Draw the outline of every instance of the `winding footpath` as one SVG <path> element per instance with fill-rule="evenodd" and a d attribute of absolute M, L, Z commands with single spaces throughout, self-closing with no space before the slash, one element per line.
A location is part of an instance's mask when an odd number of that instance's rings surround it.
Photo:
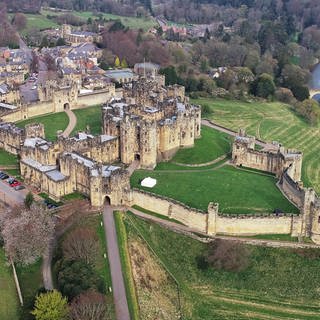
<path fill-rule="evenodd" d="M 68 116 L 69 120 L 69 123 L 67 127 L 62 134 L 64 138 L 67 138 L 71 134 L 75 127 L 77 123 L 77 118 L 73 111 L 69 109 L 66 109 L 65 111 Z"/>
<path fill-rule="evenodd" d="M 114 220 L 113 209 L 110 205 L 106 205 L 104 209 L 103 215 L 103 219 L 106 237 L 108 256 L 109 262 L 112 281 L 113 294 L 117 320 L 130 320 L 129 310 L 128 305 L 126 294 L 125 287 L 120 258 L 118 243 L 115 224 Z"/>
<path fill-rule="evenodd" d="M 201 121 L 202 125 L 212 128 L 219 131 L 230 135 L 235 137 L 236 135 L 237 137 L 238 133 L 230 129 L 226 128 L 211 121 L 206 119 L 204 119 Z M 256 138 L 255 143 L 260 146 L 263 147 L 267 147 L 271 144 L 269 144 Z"/>

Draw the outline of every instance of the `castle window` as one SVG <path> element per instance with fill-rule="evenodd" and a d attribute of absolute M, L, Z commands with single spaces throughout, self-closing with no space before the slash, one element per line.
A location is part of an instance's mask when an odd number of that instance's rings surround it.
<path fill-rule="evenodd" d="M 318 223 L 320 223 L 320 216 L 318 216 Z"/>

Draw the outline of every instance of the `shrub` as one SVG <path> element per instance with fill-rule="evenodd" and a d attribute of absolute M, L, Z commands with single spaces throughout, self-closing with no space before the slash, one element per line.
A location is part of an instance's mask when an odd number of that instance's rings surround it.
<path fill-rule="evenodd" d="M 238 242 L 217 239 L 210 244 L 208 254 L 207 260 L 210 266 L 216 269 L 235 272 L 239 272 L 244 270 L 248 267 L 249 263 L 250 251 L 248 247 Z"/>
<path fill-rule="evenodd" d="M 280 88 L 276 90 L 275 95 L 275 96 L 278 101 L 290 104 L 294 102 L 296 100 L 291 90 L 287 88 Z"/>

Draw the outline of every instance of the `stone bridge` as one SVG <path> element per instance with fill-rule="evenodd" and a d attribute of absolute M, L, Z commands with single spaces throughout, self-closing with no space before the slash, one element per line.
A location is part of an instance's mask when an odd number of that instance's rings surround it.
<path fill-rule="evenodd" d="M 320 102 L 320 88 L 318 89 L 311 89 L 309 90 L 310 96 L 313 99 L 318 100 L 316 101 Z"/>

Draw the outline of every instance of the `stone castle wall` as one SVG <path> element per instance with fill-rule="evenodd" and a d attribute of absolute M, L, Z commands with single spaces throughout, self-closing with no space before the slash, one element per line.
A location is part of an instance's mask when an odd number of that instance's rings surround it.
<path fill-rule="evenodd" d="M 171 199 L 135 189 L 132 192 L 132 205 L 134 204 L 141 207 L 179 221 L 189 227 L 199 231 L 213 235 L 217 234 L 241 236 L 263 234 L 290 234 L 294 236 L 300 235 L 302 220 L 301 215 L 297 216 L 290 214 L 285 214 L 280 216 L 267 214 L 253 215 L 233 215 L 227 216 L 219 214 L 217 205 L 213 210 L 210 210 L 210 204 L 208 212 L 204 212 L 193 208 L 188 207 L 183 204 Z"/>

